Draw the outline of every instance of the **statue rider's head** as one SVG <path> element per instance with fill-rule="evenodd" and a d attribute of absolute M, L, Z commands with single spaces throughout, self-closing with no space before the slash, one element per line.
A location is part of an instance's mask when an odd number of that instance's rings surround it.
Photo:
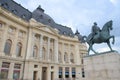
<path fill-rule="evenodd" d="M 95 23 L 94 21 L 94 25 L 97 25 L 96 21 Z"/>

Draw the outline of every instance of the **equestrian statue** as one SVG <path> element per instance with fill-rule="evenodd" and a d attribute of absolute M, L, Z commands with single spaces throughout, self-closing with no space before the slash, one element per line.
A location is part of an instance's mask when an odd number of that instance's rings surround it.
<path fill-rule="evenodd" d="M 111 38 L 113 39 L 112 44 L 114 44 L 115 40 L 115 39 L 113 35 L 111 37 L 110 33 L 110 30 L 114 29 L 112 27 L 112 25 L 113 21 L 112 20 L 108 21 L 108 22 L 104 24 L 103 28 L 100 30 L 100 28 L 98 27 L 96 22 L 94 22 L 94 26 L 93 24 L 91 32 L 88 36 L 89 37 L 83 36 L 84 40 L 88 43 L 89 46 L 88 51 L 88 56 L 91 49 L 95 54 L 99 53 L 95 51 L 92 46 L 94 45 L 92 44 L 99 43 L 97 44 L 102 43 L 104 42 L 105 43 L 107 43 L 107 44 L 110 49 L 110 51 L 115 51 L 111 48 L 110 41 Z"/>

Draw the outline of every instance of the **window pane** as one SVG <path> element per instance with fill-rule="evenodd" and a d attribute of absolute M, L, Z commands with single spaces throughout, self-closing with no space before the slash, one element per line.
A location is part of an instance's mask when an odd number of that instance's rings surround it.
<path fill-rule="evenodd" d="M 71 52 L 70 59 L 71 63 L 74 63 L 74 57 L 72 53 Z"/>
<path fill-rule="evenodd" d="M 2 68 L 0 78 L 3 79 L 7 79 L 8 75 L 8 70 L 4 69 L 3 69 Z"/>
<path fill-rule="evenodd" d="M 76 76 L 76 72 L 75 68 L 72 68 L 72 78 L 75 78 Z"/>
<path fill-rule="evenodd" d="M 13 77 L 13 79 L 19 79 L 20 73 L 19 69 L 18 71 L 16 70 L 14 70 Z"/>
<path fill-rule="evenodd" d="M 65 67 L 65 77 L 68 78 L 69 78 L 69 67 Z"/>
<path fill-rule="evenodd" d="M 16 49 L 16 56 L 19 56 L 17 57 L 21 56 L 21 54 L 22 44 L 20 43 L 18 43 Z"/>
<path fill-rule="evenodd" d="M 4 51 L 6 55 L 9 55 L 10 54 L 11 46 L 11 41 L 9 40 L 7 40 L 5 44 L 5 46 Z"/>
<path fill-rule="evenodd" d="M 14 67 L 16 69 L 21 69 L 21 64 L 15 64 Z"/>
<path fill-rule="evenodd" d="M 9 62 L 2 62 L 2 66 L 1 70 L 0 79 L 7 79 L 8 77 L 8 72 L 10 64 Z"/>
<path fill-rule="evenodd" d="M 13 75 L 13 79 L 18 80 L 20 76 L 20 74 L 21 64 L 19 64 L 15 63 L 14 68 Z"/>
<path fill-rule="evenodd" d="M 37 57 L 37 46 L 34 46 L 33 53 L 33 57 Z"/>
<path fill-rule="evenodd" d="M 62 78 L 62 67 L 59 67 L 59 78 Z"/>
<path fill-rule="evenodd" d="M 3 62 L 2 64 L 2 68 L 9 68 L 10 64 L 9 62 Z"/>

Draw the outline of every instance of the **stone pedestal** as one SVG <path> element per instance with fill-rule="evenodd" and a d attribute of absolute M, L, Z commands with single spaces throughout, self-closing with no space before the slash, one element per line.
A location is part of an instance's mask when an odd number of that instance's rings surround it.
<path fill-rule="evenodd" d="M 85 79 L 88 80 L 120 80 L 120 54 L 116 52 L 108 52 L 104 53 L 100 53 L 102 54 L 88 56 L 84 58 L 84 63 L 85 75 Z"/>

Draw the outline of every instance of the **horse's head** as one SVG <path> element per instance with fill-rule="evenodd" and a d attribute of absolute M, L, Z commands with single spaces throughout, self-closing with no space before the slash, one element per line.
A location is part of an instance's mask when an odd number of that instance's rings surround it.
<path fill-rule="evenodd" d="M 113 21 L 111 20 L 109 21 L 103 26 L 103 30 L 112 30 L 113 29 L 112 25 Z"/>
<path fill-rule="evenodd" d="M 111 31 L 113 29 L 112 25 L 113 21 L 111 19 L 108 23 L 108 25 Z"/>

